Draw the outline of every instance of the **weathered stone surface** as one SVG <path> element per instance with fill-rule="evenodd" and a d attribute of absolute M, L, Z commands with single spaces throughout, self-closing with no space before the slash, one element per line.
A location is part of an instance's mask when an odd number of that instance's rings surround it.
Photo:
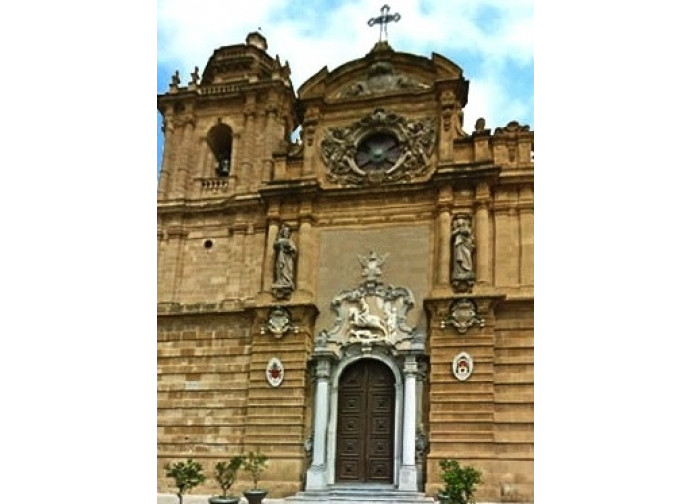
<path fill-rule="evenodd" d="M 287 66 L 265 53 L 265 41 L 257 38 L 215 50 L 202 74 L 186 86 L 179 78 L 157 102 L 165 123 L 165 150 L 158 194 L 158 332 L 157 336 L 158 448 L 158 488 L 163 494 L 172 490 L 163 470 L 164 463 L 194 456 L 210 475 L 215 462 L 257 447 L 269 455 L 269 466 L 259 482 L 271 491 L 265 503 L 301 491 L 312 459 L 304 444 L 313 434 L 317 368 L 314 358 L 315 337 L 338 321 L 330 303 L 341 293 L 359 285 L 367 276 L 358 259 L 373 250 L 386 259 L 381 266 L 383 283 L 408 289 L 414 299 L 404 323 L 419 329 L 419 368 L 406 375 L 417 388 L 414 416 L 429 445 L 419 465 L 421 490 L 431 497 L 441 488 L 437 462 L 446 456 L 479 467 L 486 477 L 478 493 L 479 501 L 529 501 L 534 499 L 534 253 L 533 133 L 528 126 L 511 123 L 492 132 L 482 120 L 471 134 L 462 130 L 462 110 L 467 102 L 468 82 L 459 66 L 436 53 L 429 58 L 396 52 L 387 44 L 330 72 L 325 68 L 302 85 L 295 97 Z M 288 227 L 297 255 L 277 293 L 276 241 L 282 225 Z M 388 134 L 396 138 L 389 162 L 375 145 L 357 160 L 357 150 L 365 139 L 385 140 Z M 450 364 L 461 351 L 472 356 L 473 372 L 465 382 L 455 378 Z M 272 388 L 266 380 L 266 364 L 275 356 L 284 366 L 284 382 Z M 193 503 L 216 491 L 211 479 L 184 500 Z M 403 356 L 388 356 L 399 367 L 399 389 L 405 384 Z M 231 153 L 228 171 L 219 170 L 220 156 Z M 383 305 L 370 308 L 380 318 L 393 309 Z M 337 153 L 347 164 L 337 164 L 323 149 Z M 243 474 L 234 488 L 243 489 L 251 484 Z M 302 139 L 292 143 L 290 136 L 299 124 Z M 464 242 L 453 224 L 464 220 Z M 337 389 L 337 377 L 331 377 L 330 390 Z M 365 350 L 347 357 L 366 358 Z"/>

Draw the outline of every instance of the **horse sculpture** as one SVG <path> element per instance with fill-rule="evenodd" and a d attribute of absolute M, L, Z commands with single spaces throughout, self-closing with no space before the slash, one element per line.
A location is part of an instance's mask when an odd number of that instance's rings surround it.
<path fill-rule="evenodd" d="M 349 311 L 349 319 L 353 328 L 349 333 L 353 338 L 361 340 L 386 339 L 389 337 L 389 329 L 386 323 L 379 316 L 371 314 L 369 306 L 364 297 L 359 299 L 359 307 L 351 307 Z"/>

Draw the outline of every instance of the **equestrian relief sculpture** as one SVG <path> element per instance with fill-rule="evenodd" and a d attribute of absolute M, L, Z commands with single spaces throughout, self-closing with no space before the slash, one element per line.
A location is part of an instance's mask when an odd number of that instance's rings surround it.
<path fill-rule="evenodd" d="M 368 256 L 358 256 L 362 271 L 363 281 L 358 287 L 340 292 L 331 302 L 331 310 L 337 315 L 332 329 L 321 331 L 315 339 L 316 347 L 325 350 L 329 348 L 336 353 L 352 345 L 361 345 L 362 352 L 370 352 L 375 345 L 399 350 L 407 349 L 414 345 L 423 345 L 423 336 L 407 323 L 407 314 L 414 305 L 414 298 L 409 288 L 386 285 L 381 281 L 382 267 L 389 254 L 380 255 L 371 250 Z"/>

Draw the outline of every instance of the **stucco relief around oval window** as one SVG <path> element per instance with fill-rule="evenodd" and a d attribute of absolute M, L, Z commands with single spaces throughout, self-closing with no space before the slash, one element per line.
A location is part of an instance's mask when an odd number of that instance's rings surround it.
<path fill-rule="evenodd" d="M 329 181 L 344 185 L 380 184 L 413 181 L 427 174 L 437 140 L 437 129 L 436 120 L 432 118 L 420 118 L 410 119 L 377 108 L 373 113 L 348 126 L 328 128 L 324 130 L 324 137 L 320 145 L 321 155 L 327 169 L 327 177 Z"/>

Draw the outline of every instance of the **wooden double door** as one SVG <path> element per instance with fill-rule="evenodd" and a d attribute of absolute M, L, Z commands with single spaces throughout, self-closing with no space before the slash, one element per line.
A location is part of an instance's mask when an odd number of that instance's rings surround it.
<path fill-rule="evenodd" d="M 380 361 L 372 359 L 362 359 L 347 367 L 341 375 L 338 394 L 337 444 L 336 453 L 336 482 L 354 482 L 393 483 L 394 408 L 395 404 L 395 379 L 390 369 Z"/>

